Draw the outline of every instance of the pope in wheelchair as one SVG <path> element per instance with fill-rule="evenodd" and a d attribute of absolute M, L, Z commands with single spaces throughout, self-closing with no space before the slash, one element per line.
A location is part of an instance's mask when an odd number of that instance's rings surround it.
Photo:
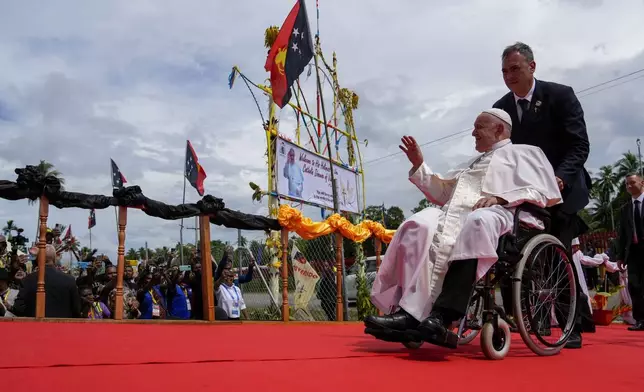
<path fill-rule="evenodd" d="M 540 148 L 527 145 L 515 145 L 510 142 L 512 120 L 508 113 L 499 109 L 484 110 L 476 119 L 472 134 L 479 155 L 441 177 L 429 168 L 416 141 L 410 136 L 403 137 L 401 147 L 413 166 L 408 177 L 436 207 L 426 208 L 408 219 L 400 226 L 387 250 L 372 289 L 371 301 L 385 316 L 370 316 L 365 320 L 366 332 L 382 340 L 400 342 L 412 349 L 425 342 L 453 348 L 469 341 L 464 334 L 466 330 L 480 331 L 483 351 L 487 358 L 500 359 L 508 352 L 510 340 L 510 328 L 514 324 L 495 303 L 495 286 L 502 277 L 512 276 L 514 317 L 524 342 L 538 355 L 551 355 L 559 352 L 572 330 L 576 308 L 575 278 L 565 247 L 554 237 L 548 234 L 549 215 L 545 208 L 561 203 L 562 199 L 552 166 Z M 554 342 L 550 338 L 554 331 L 560 332 Z M 458 332 L 452 331 L 458 324 Z"/>

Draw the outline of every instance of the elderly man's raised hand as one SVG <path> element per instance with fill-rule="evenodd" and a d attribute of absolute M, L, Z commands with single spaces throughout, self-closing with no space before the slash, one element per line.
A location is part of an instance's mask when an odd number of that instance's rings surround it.
<path fill-rule="evenodd" d="M 407 157 L 412 164 L 414 168 L 418 168 L 424 161 L 423 155 L 421 150 L 418 144 L 413 137 L 409 136 L 402 136 L 401 140 L 403 144 L 399 146 L 402 151 L 407 155 Z"/>

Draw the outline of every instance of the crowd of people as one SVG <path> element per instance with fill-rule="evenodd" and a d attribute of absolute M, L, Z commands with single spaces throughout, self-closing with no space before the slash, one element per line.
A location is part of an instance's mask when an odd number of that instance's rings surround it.
<path fill-rule="evenodd" d="M 125 265 L 123 280 L 123 319 L 172 319 L 176 320 L 203 319 L 203 309 L 201 261 L 200 253 L 196 250 L 188 258 L 189 270 L 182 271 L 177 260 L 152 260 L 135 266 Z M 116 307 L 117 268 L 107 257 L 91 255 L 86 259 L 87 267 L 80 270 L 80 274 L 75 277 L 60 265 L 60 255 L 49 239 L 45 249 L 46 317 L 101 319 L 114 318 Z M 38 266 L 29 260 L 28 255 L 18 251 L 9 251 L 5 238 L 0 238 L 0 260 L 4 260 L 0 266 L 0 317 L 35 317 Z M 235 320 L 248 317 L 245 301 L 238 285 L 252 281 L 255 263 L 251 253 L 247 273 L 238 276 L 232 268 L 233 248 L 227 247 L 221 260 L 217 263 L 212 261 L 214 288 L 217 320 Z"/>

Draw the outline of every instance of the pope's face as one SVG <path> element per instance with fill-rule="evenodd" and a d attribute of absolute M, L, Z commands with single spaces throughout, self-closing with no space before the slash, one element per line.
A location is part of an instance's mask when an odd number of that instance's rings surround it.
<path fill-rule="evenodd" d="M 528 62 L 524 56 L 518 52 L 513 52 L 502 61 L 502 72 L 505 84 L 511 91 L 521 97 L 525 96 L 530 90 L 536 65 L 535 61 Z"/>
<path fill-rule="evenodd" d="M 472 135 L 475 139 L 475 149 L 479 152 L 485 152 L 490 150 L 495 143 L 499 141 L 500 136 L 503 131 L 502 125 L 497 122 L 490 115 L 483 113 L 478 116 L 474 124 L 474 128 Z"/>
<path fill-rule="evenodd" d="M 295 153 L 293 149 L 291 149 L 288 153 L 287 162 L 289 163 L 293 163 L 295 159 Z"/>

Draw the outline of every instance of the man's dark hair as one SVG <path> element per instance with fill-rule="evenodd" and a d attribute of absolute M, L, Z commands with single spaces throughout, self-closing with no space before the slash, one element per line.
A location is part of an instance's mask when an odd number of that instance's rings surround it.
<path fill-rule="evenodd" d="M 642 177 L 640 173 L 636 172 L 630 172 L 623 178 L 633 177 L 631 176 L 636 176 L 641 179 Z"/>
<path fill-rule="evenodd" d="M 516 42 L 516 43 L 505 48 L 502 54 L 502 61 L 508 56 L 513 53 L 517 52 L 523 56 L 524 56 L 527 62 L 531 62 L 534 61 L 534 55 L 532 50 L 529 45 L 521 42 Z"/>

